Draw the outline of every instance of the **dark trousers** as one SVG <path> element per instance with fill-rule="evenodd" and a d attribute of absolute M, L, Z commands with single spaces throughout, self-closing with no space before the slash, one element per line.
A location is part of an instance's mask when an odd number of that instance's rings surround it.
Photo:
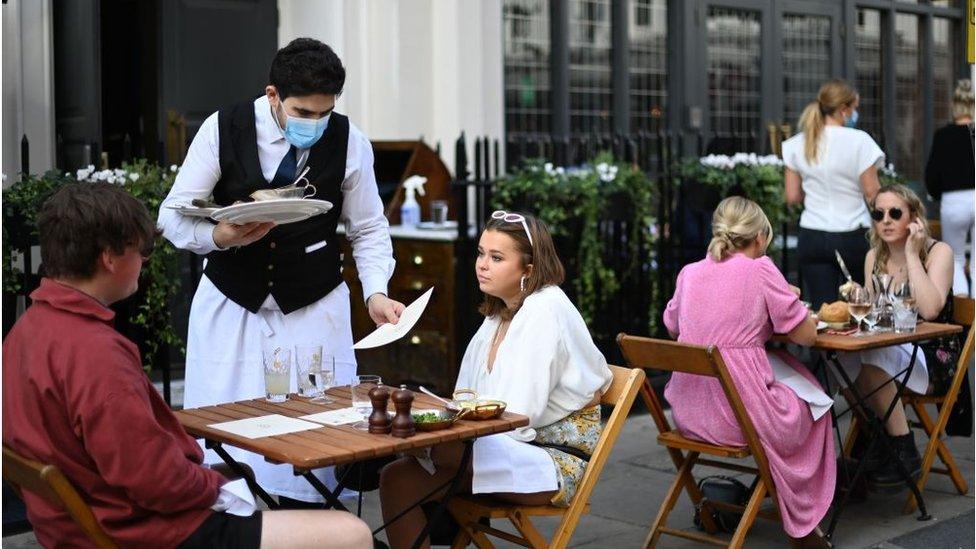
<path fill-rule="evenodd" d="M 797 249 L 802 287 L 802 299 L 810 302 L 816 311 L 822 304 L 836 301 L 839 297 L 839 286 L 846 282 L 835 256 L 835 250 L 840 253 L 854 281 L 863 285 L 865 256 L 869 248 L 866 228 L 842 233 L 827 232 L 800 228 Z"/>

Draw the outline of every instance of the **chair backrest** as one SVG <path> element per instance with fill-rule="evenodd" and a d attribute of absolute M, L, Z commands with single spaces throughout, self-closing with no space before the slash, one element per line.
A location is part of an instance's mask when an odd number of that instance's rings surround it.
<path fill-rule="evenodd" d="M 55 465 L 48 465 L 23 457 L 4 445 L 2 449 L 2 477 L 20 491 L 26 490 L 40 497 L 49 503 L 65 510 L 85 532 L 98 547 L 115 548 L 116 546 L 100 527 L 90 509 L 60 470 Z"/>
<path fill-rule="evenodd" d="M 767 487 L 771 495 L 775 500 L 775 490 L 769 470 L 768 462 L 759 437 L 734 384 L 719 350 L 713 346 L 707 347 L 657 339 L 629 335 L 622 333 L 617 336 L 618 345 L 629 366 L 657 369 L 716 378 L 719 382 L 741 429 L 760 474 L 767 482 Z M 663 432 L 672 430 L 663 411 L 663 407 L 653 391 L 647 391 L 650 395 L 655 410 L 650 410 L 660 430 L 664 426 Z"/>
<path fill-rule="evenodd" d="M 562 548 L 567 546 L 578 521 L 583 512 L 625 421 L 645 376 L 643 370 L 635 368 L 624 368 L 611 365 L 613 379 L 609 388 L 601 398 L 601 404 L 613 407 L 613 411 L 603 428 L 602 432 L 572 501 L 564 515 L 550 542 L 551 548 Z"/>
<path fill-rule="evenodd" d="M 970 298 L 953 296 L 953 322 L 967 328 L 966 334 L 957 364 L 956 375 L 947 391 L 948 395 L 958 395 L 962 384 L 966 379 L 965 375 L 974 354 L 974 336 L 976 332 L 974 328 L 974 310 L 976 310 L 976 301 Z"/>
<path fill-rule="evenodd" d="M 976 309 L 976 301 L 970 298 L 958 296 L 953 296 L 953 323 L 967 327 L 971 327 L 974 322 L 974 309 Z"/>

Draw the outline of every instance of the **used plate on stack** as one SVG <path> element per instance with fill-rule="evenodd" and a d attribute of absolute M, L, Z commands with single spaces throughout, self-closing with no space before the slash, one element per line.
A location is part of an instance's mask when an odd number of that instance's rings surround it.
<path fill-rule="evenodd" d="M 236 224 L 241 224 L 253 222 L 274 222 L 280 225 L 304 220 L 316 215 L 328 212 L 334 206 L 331 202 L 315 199 L 280 199 L 236 204 L 221 208 L 200 208 L 188 206 L 171 206 L 182 214 L 198 217 L 208 217 L 217 221 L 226 221 Z"/>

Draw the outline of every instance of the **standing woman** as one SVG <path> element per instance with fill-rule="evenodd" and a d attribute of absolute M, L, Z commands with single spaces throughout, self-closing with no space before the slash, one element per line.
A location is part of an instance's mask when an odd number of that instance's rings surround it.
<path fill-rule="evenodd" d="M 810 103 L 802 113 L 798 126 L 802 132 L 783 142 L 782 151 L 785 167 L 785 197 L 788 204 L 803 204 L 804 208 L 799 225 L 798 253 L 803 294 L 814 306 L 835 300 L 843 277 L 835 258 L 835 250 L 840 253 L 856 281 L 862 284 L 863 263 L 868 247 L 866 233 L 871 221 L 866 203 L 872 200 L 880 187 L 877 170 L 884 162 L 885 154 L 866 132 L 854 128 L 858 119 L 859 96 L 856 90 L 844 80 L 834 79 L 820 87 L 816 101 Z"/>
<path fill-rule="evenodd" d="M 940 201 L 940 217 L 943 239 L 952 248 L 954 259 L 954 271 L 952 289 L 953 294 L 972 296 L 972 284 L 976 277 L 976 263 L 973 259 L 973 243 L 970 239 L 970 278 L 967 283 L 965 269 L 966 234 L 972 234 L 976 215 L 974 183 L 974 122 L 973 118 L 974 98 L 971 79 L 963 79 L 956 86 L 953 101 L 953 122 L 936 131 L 925 172 L 927 192 L 935 199 Z"/>

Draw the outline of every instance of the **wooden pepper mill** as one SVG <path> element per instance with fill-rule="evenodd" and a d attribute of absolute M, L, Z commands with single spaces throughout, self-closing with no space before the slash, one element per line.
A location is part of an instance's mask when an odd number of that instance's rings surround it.
<path fill-rule="evenodd" d="M 392 436 L 402 438 L 407 438 L 413 436 L 416 432 L 415 426 L 411 413 L 411 409 L 414 396 L 412 392 L 406 389 L 405 385 L 401 385 L 401 388 L 393 392 L 392 398 L 396 412 L 392 422 Z"/>
<path fill-rule="evenodd" d="M 368 432 L 372 434 L 389 434 L 391 431 L 391 420 L 387 413 L 388 400 L 391 394 L 388 389 L 381 385 L 370 390 L 368 394 L 371 401 L 373 410 L 368 420 Z"/>

